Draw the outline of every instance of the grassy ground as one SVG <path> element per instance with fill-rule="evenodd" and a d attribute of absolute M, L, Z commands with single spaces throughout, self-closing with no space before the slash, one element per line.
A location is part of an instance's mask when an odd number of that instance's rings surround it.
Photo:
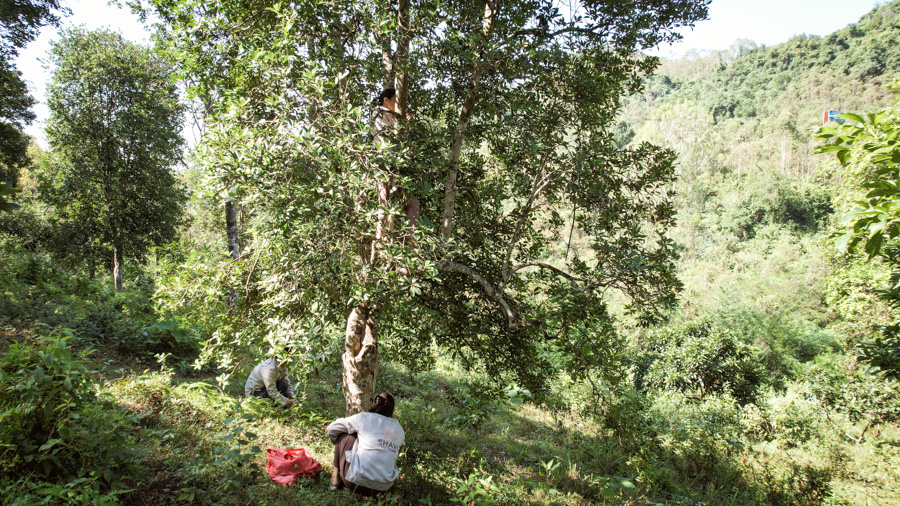
<path fill-rule="evenodd" d="M 832 412 L 826 420 L 813 401 L 794 392 L 769 393 L 759 407 L 739 406 L 727 398 L 710 398 L 700 404 L 673 393 L 607 406 L 605 420 L 566 406 L 565 399 L 579 398 L 579 385 L 558 381 L 546 404 L 506 402 L 484 393 L 490 379 L 472 374 L 441 360 L 433 372 L 415 373 L 385 362 L 378 373 L 379 390 L 392 391 L 398 399 L 395 415 L 406 431 L 406 444 L 397 463 L 402 475 L 390 493 L 368 502 L 374 504 L 711 504 L 900 504 L 900 429 L 888 423 L 869 428 L 860 443 L 852 441 L 864 428 Z M 347 491 L 331 492 L 328 487 L 333 452 L 324 428 L 343 412 L 338 363 L 332 363 L 309 377 L 293 377 L 301 403 L 290 410 L 277 407 L 267 400 L 242 398 L 240 381 L 220 391 L 211 375 L 179 374 L 145 356 L 124 355 L 94 344 L 100 391 L 111 396 L 117 406 L 140 417 L 132 436 L 143 471 L 124 480 L 130 491 L 117 497 L 123 504 L 347 504 L 355 501 Z M 265 446 L 308 449 L 323 468 L 321 475 L 284 488 L 271 481 L 265 471 Z M 48 330 L 40 326 L 0 325 L 0 353 L 11 340 L 27 341 Z M 254 364 L 248 360 L 233 377 L 242 379 Z M 76 338 L 72 343 L 76 348 L 93 344 Z M 16 504 L 15 497 L 4 497 L 2 502 Z"/>
<path fill-rule="evenodd" d="M 236 504 L 279 501 L 301 504 L 346 504 L 350 496 L 346 491 L 330 492 L 328 486 L 333 450 L 324 428 L 343 412 L 339 372 L 335 368 L 315 378 L 299 379 L 301 404 L 288 410 L 277 407 L 267 400 L 241 398 L 239 384 L 220 391 L 207 379 L 181 378 L 168 372 L 150 371 L 108 379 L 104 387 L 125 408 L 142 414 L 140 444 L 148 450 L 145 457 L 149 474 L 132 484 L 136 490 L 126 499 L 137 504 L 178 503 L 178 497 L 203 502 L 208 498 Z M 618 466 L 616 462 L 605 462 L 601 455 L 588 455 L 600 449 L 598 427 L 578 417 L 554 415 L 548 407 L 478 403 L 470 394 L 460 371 L 416 374 L 388 366 L 379 371 L 381 389 L 396 392 L 398 401 L 395 416 L 406 429 L 406 443 L 398 462 L 402 474 L 392 492 L 373 502 L 396 504 L 446 504 L 458 499 L 477 503 L 594 504 L 605 494 L 625 499 L 629 497 L 617 480 L 613 488 L 605 477 Z M 289 490 L 274 484 L 264 472 L 265 453 L 252 453 L 246 464 L 240 464 L 240 456 L 227 453 L 223 459 L 215 449 L 247 451 L 254 446 L 264 449 L 267 445 L 286 448 L 306 448 L 324 468 L 319 478 L 304 479 Z M 245 445 L 233 445 L 234 440 L 222 441 L 237 428 L 257 436 Z M 236 468 L 236 476 L 223 480 L 222 471 Z"/>

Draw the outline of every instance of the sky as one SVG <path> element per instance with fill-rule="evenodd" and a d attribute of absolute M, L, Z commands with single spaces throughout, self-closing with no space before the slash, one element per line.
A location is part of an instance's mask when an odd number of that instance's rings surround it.
<path fill-rule="evenodd" d="M 886 1 L 866 0 L 712 0 L 709 11 L 709 19 L 697 23 L 695 27 L 680 30 L 685 39 L 673 45 L 665 45 L 653 53 L 661 56 L 676 57 L 694 49 L 703 50 L 726 49 L 739 39 L 748 39 L 770 46 L 784 42 L 799 34 L 826 35 L 858 21 L 860 17 Z M 107 5 L 107 0 L 61 0 L 62 6 L 72 9 L 72 15 L 63 20 L 61 29 L 83 26 L 89 29 L 105 28 L 122 34 L 126 39 L 145 44 L 149 43 L 149 33 L 129 10 Z M 25 130 L 28 134 L 36 138 L 39 144 L 47 147 L 43 129 L 49 113 L 44 99 L 45 89 L 51 73 L 44 62 L 51 43 L 59 39 L 59 28 L 44 27 L 39 38 L 23 50 L 15 64 L 22 72 L 32 94 L 38 102 L 34 110 L 38 118 Z"/>
<path fill-rule="evenodd" d="M 857 22 L 860 18 L 878 5 L 884 5 L 887 1 L 865 0 L 713 0 L 709 8 L 709 19 L 697 23 L 693 30 L 688 28 L 680 31 L 685 38 L 672 46 L 664 45 L 656 54 L 663 56 L 679 56 L 691 49 L 706 50 L 726 49 L 739 39 L 750 39 L 760 45 L 772 46 L 786 41 L 796 35 L 827 35 Z"/>

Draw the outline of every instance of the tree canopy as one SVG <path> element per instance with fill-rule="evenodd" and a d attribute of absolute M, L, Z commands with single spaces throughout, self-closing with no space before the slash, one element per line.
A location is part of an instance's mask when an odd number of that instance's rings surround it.
<path fill-rule="evenodd" d="M 118 266 L 123 256 L 142 258 L 150 247 L 172 241 L 187 195 L 172 173 L 173 165 L 180 161 L 183 141 L 180 135 L 182 111 L 168 65 L 141 46 L 125 41 L 119 35 L 103 31 L 89 32 L 78 29 L 67 32 L 52 48 L 51 58 L 56 67 L 47 93 L 51 115 L 46 129 L 51 151 L 45 162 L 41 192 L 44 199 L 54 205 L 61 223 L 60 240 L 67 245 L 66 256 L 93 264 L 99 256 L 111 257 Z"/>
<path fill-rule="evenodd" d="M 706 16 L 706 1 L 577 2 L 571 10 L 549 1 L 399 3 L 346 1 L 336 4 L 152 1 L 168 28 L 159 35 L 173 53 L 194 96 L 207 105 L 206 132 L 197 160 L 208 170 L 211 189 L 227 188 L 253 215 L 243 267 L 230 265 L 227 284 L 246 288 L 240 314 L 259 325 L 241 324 L 241 335 L 258 344 L 272 338 L 285 318 L 298 323 L 293 339 L 314 336 L 313 329 L 342 322 L 351 308 L 347 334 L 355 324 L 366 337 L 350 354 L 361 358 L 376 349 L 379 331 L 390 348 L 408 360 L 427 362 L 433 345 L 498 375 L 512 370 L 520 380 L 536 387 L 551 365 L 538 358 L 538 348 L 556 348 L 580 367 L 605 361 L 603 347 L 615 345 L 604 298 L 612 289 L 626 293 L 642 322 L 657 319 L 676 294 L 672 244 L 665 234 L 671 224 L 672 154 L 647 144 L 621 152 L 608 129 L 625 94 L 640 90 L 642 77 L 658 64 L 638 51 L 679 37 L 673 30 Z M 397 87 L 401 107 L 398 132 L 387 143 L 368 139 L 370 100 L 386 84 Z M 566 250 L 561 261 L 550 262 L 551 253 Z M 419 211 L 407 212 L 414 198 Z"/>
<path fill-rule="evenodd" d="M 20 72 L 12 65 L 12 60 L 25 45 L 36 38 L 41 27 L 49 24 L 58 25 L 60 14 L 65 15 L 69 11 L 60 7 L 58 0 L 23 0 L 11 2 L 4 2 L 0 7 L 0 182 L 8 181 L 14 186 L 16 182 L 18 171 L 26 162 L 26 151 L 29 140 L 21 129 L 35 118 L 31 108 L 36 101 L 29 94 Z"/>

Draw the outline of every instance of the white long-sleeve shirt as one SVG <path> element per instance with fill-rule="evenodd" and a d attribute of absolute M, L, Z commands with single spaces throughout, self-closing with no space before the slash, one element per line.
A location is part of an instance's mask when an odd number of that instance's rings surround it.
<path fill-rule="evenodd" d="M 383 106 L 379 106 L 373 113 L 371 121 L 371 128 L 370 132 L 374 139 L 375 143 L 387 142 L 390 136 L 395 134 L 397 129 L 397 116 L 395 112 Z"/>
<path fill-rule="evenodd" d="M 349 481 L 358 485 L 381 491 L 388 490 L 399 475 L 396 463 L 400 447 L 405 443 L 405 433 L 401 425 L 393 418 L 370 412 L 364 412 L 348 417 L 335 420 L 326 429 L 329 436 L 334 442 L 341 433 L 358 434 L 352 449 L 346 452 L 346 459 L 350 465 L 345 477 Z"/>
<path fill-rule="evenodd" d="M 286 373 L 286 369 L 283 365 L 279 365 L 276 357 L 272 357 L 257 365 L 250 374 L 245 384 L 245 395 L 250 396 L 256 391 L 266 388 L 269 397 L 278 402 L 283 406 L 288 402 L 289 398 L 293 398 L 295 394 L 293 387 L 287 377 Z M 287 384 L 287 397 L 279 392 L 276 385 L 278 380 L 285 380 Z"/>

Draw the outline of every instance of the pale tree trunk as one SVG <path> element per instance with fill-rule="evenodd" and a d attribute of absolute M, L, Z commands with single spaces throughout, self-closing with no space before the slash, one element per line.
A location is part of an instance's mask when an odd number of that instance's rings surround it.
<path fill-rule="evenodd" d="M 492 30 L 492 23 L 495 13 L 491 3 L 487 2 L 485 6 L 482 30 L 483 39 L 480 57 L 475 61 L 472 76 L 468 86 L 467 92 L 454 135 L 447 175 L 445 186 L 445 193 L 443 207 L 443 217 L 441 230 L 442 242 L 448 243 L 452 231 L 455 201 L 458 190 L 456 184 L 458 175 L 459 161 L 466 130 L 480 85 L 480 81 L 484 71 L 485 60 L 483 60 L 486 42 L 489 38 Z"/>
<path fill-rule="evenodd" d="M 120 247 L 113 247 L 113 272 L 115 289 L 118 293 L 123 291 L 123 272 L 122 274 L 123 264 L 122 253 Z"/>
<path fill-rule="evenodd" d="M 233 202 L 229 199 L 224 203 L 227 232 L 228 250 L 232 259 L 236 259 L 240 256 L 240 251 L 238 230 L 236 212 Z"/>
<path fill-rule="evenodd" d="M 385 210 L 391 196 L 391 188 L 393 187 L 394 179 L 393 175 L 388 175 L 388 181 L 378 185 L 378 201 L 379 209 L 377 212 L 376 233 L 375 237 L 377 245 L 383 243 L 386 238 L 387 234 L 393 227 L 393 221 L 387 217 Z M 374 255 L 375 248 L 372 250 Z"/>
<path fill-rule="evenodd" d="M 344 351 L 342 356 L 343 374 L 342 390 L 345 398 L 345 414 L 349 416 L 366 410 L 370 408 L 375 396 L 375 390 L 377 359 L 377 327 L 372 309 L 364 305 L 358 305 L 351 313 L 348 319 L 345 335 Z"/>
<path fill-rule="evenodd" d="M 398 13 L 398 23 L 400 30 L 400 35 L 398 39 L 397 55 L 397 112 L 400 118 L 406 118 L 408 110 L 409 78 L 408 70 L 409 62 L 409 51 L 411 34 L 410 19 L 410 0 L 399 0 Z M 415 227 L 420 211 L 419 201 L 414 197 L 409 197 L 404 207 L 404 213 L 410 230 L 407 245 L 413 250 L 417 250 L 413 237 Z"/>

